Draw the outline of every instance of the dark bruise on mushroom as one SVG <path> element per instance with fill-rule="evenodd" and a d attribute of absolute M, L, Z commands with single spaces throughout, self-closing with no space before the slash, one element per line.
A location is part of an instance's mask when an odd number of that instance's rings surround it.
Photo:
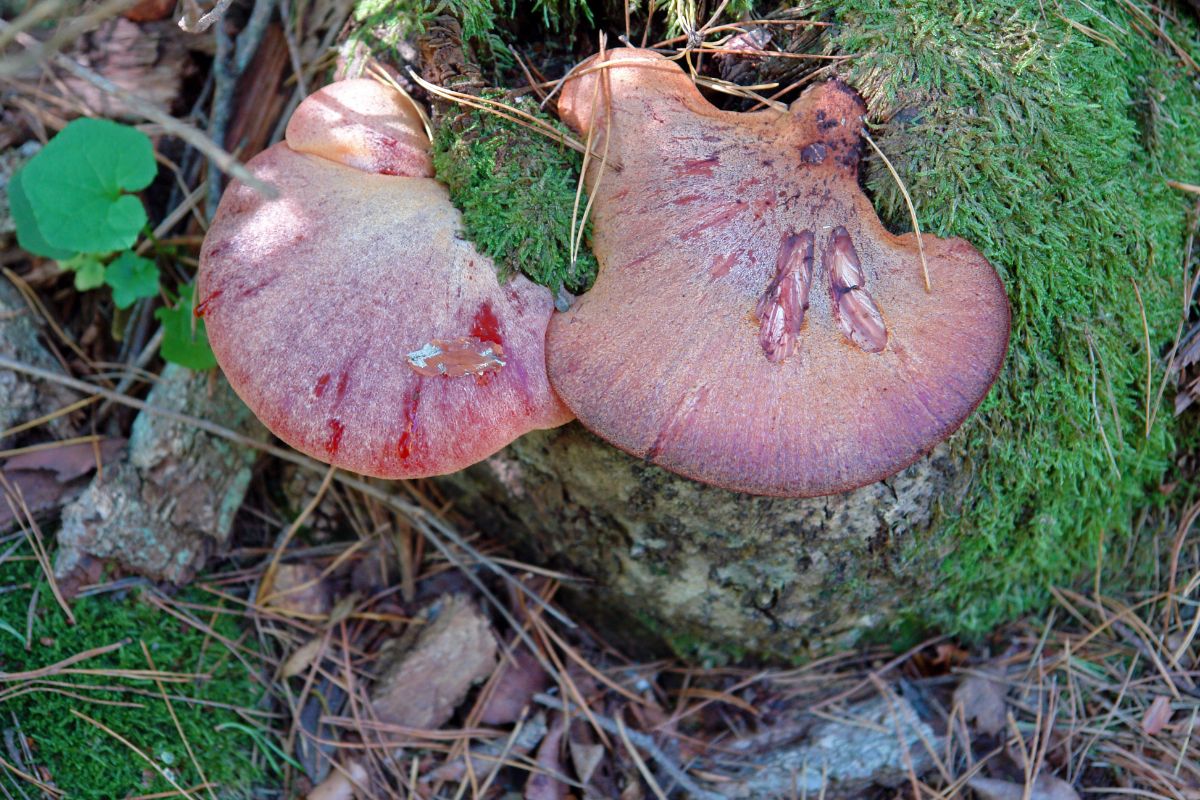
<path fill-rule="evenodd" d="M 334 83 L 304 100 L 290 120 L 285 143 L 273 146 L 247 163 L 254 175 L 277 186 L 280 195 L 272 201 L 235 182 L 224 195 L 202 249 L 197 313 L 204 317 L 212 347 L 233 388 L 276 435 L 308 455 L 355 472 L 387 478 L 421 477 L 455 471 L 485 458 L 528 430 L 560 425 L 571 417 L 548 386 L 544 356 L 545 331 L 554 307 L 552 293 L 520 276 L 501 286 L 492 263 L 461 237 L 461 220 L 442 185 L 433 180 L 428 141 L 417 110 L 407 98 L 371 80 Z"/>
<path fill-rule="evenodd" d="M 592 431 L 629 452 L 687 476 L 726 488 L 767 495 L 816 496 L 846 491 L 884 478 L 907 466 L 953 432 L 979 404 L 998 375 L 1007 348 L 1010 316 L 1005 290 L 992 267 L 967 241 L 923 237 L 932 291 L 926 291 L 916 238 L 887 233 L 858 184 L 863 103 L 854 91 L 838 81 L 812 86 L 787 111 L 723 112 L 709 104 L 677 65 L 648 50 L 610 51 L 606 67 L 587 61 L 565 85 L 558 107 L 566 123 L 595 139 L 623 169 L 603 177 L 595 163 L 586 178 L 594 197 L 594 248 L 602 269 L 593 289 L 551 323 L 547 348 L 550 380 L 566 404 Z"/>

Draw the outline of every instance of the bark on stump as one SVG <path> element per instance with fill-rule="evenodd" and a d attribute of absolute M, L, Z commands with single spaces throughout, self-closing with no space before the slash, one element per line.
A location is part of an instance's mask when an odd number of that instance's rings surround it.
<path fill-rule="evenodd" d="M 596 612 L 609 615 L 603 627 L 625 639 L 638 627 L 690 657 L 736 657 L 748 653 L 800 660 L 850 645 L 895 619 L 896 612 L 934 579 L 926 559 L 897 558 L 911 541 L 935 524 L 940 503 L 954 503 L 968 482 L 967 470 L 945 445 L 892 478 L 842 495 L 807 499 L 762 498 L 707 486 L 673 474 L 612 448 L 574 422 L 557 430 L 532 432 L 489 460 L 440 481 L 456 495 L 459 509 L 494 533 L 531 549 L 536 560 L 566 569 L 596 581 L 582 590 L 592 623 Z"/>

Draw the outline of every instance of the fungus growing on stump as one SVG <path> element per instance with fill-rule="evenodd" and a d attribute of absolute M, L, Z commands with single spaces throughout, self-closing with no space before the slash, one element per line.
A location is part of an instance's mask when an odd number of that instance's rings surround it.
<path fill-rule="evenodd" d="M 787 111 L 725 112 L 711 106 L 677 65 L 648 50 L 620 49 L 608 53 L 605 67 L 592 58 L 564 84 L 559 114 L 622 169 L 603 174 L 597 158 L 585 179 L 594 198 L 594 248 L 601 267 L 595 286 L 569 310 L 551 320 L 547 348 L 549 377 L 557 393 L 586 426 L 621 449 L 686 476 L 730 489 L 766 495 L 815 496 L 843 492 L 882 479 L 909 465 L 954 431 L 980 403 L 997 376 L 1007 348 L 1010 314 L 1004 288 L 990 264 L 963 239 L 922 238 L 932 290 L 927 290 L 915 235 L 894 236 L 885 230 L 858 184 L 863 103 L 854 91 L 836 80 L 809 88 Z"/>
<path fill-rule="evenodd" d="M 279 197 L 269 200 L 236 182 L 224 194 L 202 249 L 197 314 L 204 318 L 214 353 L 235 391 L 278 437 L 313 457 L 358 473 L 387 478 L 414 478 L 455 471 L 489 456 L 528 430 L 558 426 L 571 417 L 549 387 L 545 371 L 545 331 L 554 307 L 551 292 L 519 276 L 501 286 L 492 263 L 461 238 L 461 220 L 444 187 L 433 180 L 428 139 L 412 101 L 371 80 L 335 82 L 303 101 L 288 124 L 286 139 L 255 157 L 246 165 L 259 178 L 277 186 Z"/>

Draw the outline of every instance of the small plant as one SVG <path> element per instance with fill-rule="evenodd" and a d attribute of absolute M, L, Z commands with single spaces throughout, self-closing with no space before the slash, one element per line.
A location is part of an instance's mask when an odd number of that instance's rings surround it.
<path fill-rule="evenodd" d="M 133 128 L 107 120 L 83 118 L 71 122 L 9 180 L 9 197 L 19 245 L 32 254 L 57 260 L 61 268 L 73 273 L 76 290 L 87 291 L 108 285 L 117 309 L 126 310 L 139 300 L 152 298 L 160 293 L 160 273 L 157 264 L 130 249 L 147 226 L 147 216 L 140 200 L 132 193 L 147 188 L 158 171 L 149 137 Z M 181 303 L 155 311 L 164 326 L 163 358 L 193 369 L 206 369 L 216 366 L 201 322 L 191 323 L 191 286 L 180 290 Z"/>

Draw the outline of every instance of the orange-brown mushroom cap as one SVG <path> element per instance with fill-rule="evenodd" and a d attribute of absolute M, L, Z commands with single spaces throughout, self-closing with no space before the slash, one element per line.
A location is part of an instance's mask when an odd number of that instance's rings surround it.
<path fill-rule="evenodd" d="M 389 478 L 411 478 L 452 472 L 485 458 L 529 430 L 560 425 L 571 417 L 548 386 L 544 356 L 545 331 L 554 306 L 551 293 L 521 277 L 500 285 L 493 264 L 462 237 L 461 220 L 442 185 L 433 180 L 428 141 L 411 101 L 375 82 L 362 80 L 332 84 L 304 100 L 289 123 L 286 142 L 273 146 L 247 163 L 254 175 L 278 188 L 278 197 L 269 200 L 236 182 L 224 194 L 202 249 L 197 313 L 203 316 L 214 353 L 234 389 L 278 437 L 311 456 L 358 473 Z"/>
<path fill-rule="evenodd" d="M 809 88 L 787 111 L 723 112 L 710 105 L 676 64 L 646 50 L 625 49 L 608 52 L 606 67 L 593 58 L 565 83 L 559 107 L 564 120 L 581 133 L 593 132 L 594 144 L 620 171 L 593 167 L 586 178 L 594 197 L 594 247 L 601 269 L 593 289 L 550 324 L 547 351 L 551 383 L 583 424 L 618 447 L 683 475 L 727 488 L 766 495 L 815 496 L 847 491 L 896 473 L 951 434 L 977 407 L 998 375 L 1007 349 L 1011 313 L 999 276 L 977 250 L 963 240 L 923 236 L 932 291 L 926 292 L 915 235 L 894 236 L 884 229 L 858 183 L 863 103 L 849 87 L 834 81 Z"/>

